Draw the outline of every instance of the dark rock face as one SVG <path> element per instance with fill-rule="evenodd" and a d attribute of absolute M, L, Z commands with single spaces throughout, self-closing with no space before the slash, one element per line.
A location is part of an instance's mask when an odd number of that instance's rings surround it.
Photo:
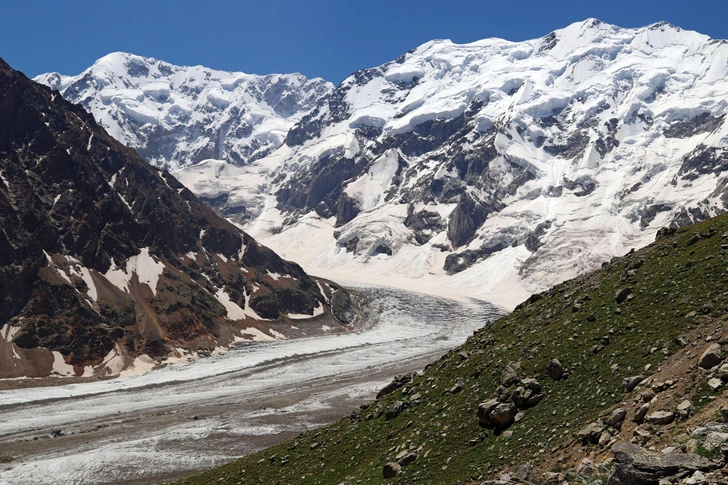
<path fill-rule="evenodd" d="M 450 216 L 448 223 L 448 240 L 452 243 L 454 247 L 460 247 L 470 242 L 476 231 L 485 221 L 490 211 L 488 205 L 474 200 L 468 193 L 462 193 L 456 207 Z"/>
<path fill-rule="evenodd" d="M 326 302 L 318 286 L 299 266 L 285 261 L 207 208 L 169 174 L 150 167 L 133 151 L 113 140 L 82 108 L 64 101 L 56 92 L 34 83 L 0 60 L 0 294 L 4 295 L 0 312 L 0 325 L 20 327 L 12 343 L 21 351 L 21 361 L 38 346 L 64 355 L 65 360 L 82 371 L 82 366 L 98 364 L 111 349 L 132 357 L 140 354 L 163 355 L 175 347 L 209 349 L 230 342 L 235 334 L 253 322 L 253 316 L 231 315 L 219 298 L 223 294 L 242 310 L 250 299 L 250 308 L 264 318 L 283 319 L 286 313 L 309 314 Z M 0 377 L 29 374 L 21 367 L 0 371 Z"/>
<path fill-rule="evenodd" d="M 441 231 L 445 228 L 445 224 L 439 213 L 424 210 L 414 213 L 414 205 L 408 206 L 408 214 L 404 221 L 404 225 L 409 228 L 414 232 L 415 238 L 418 244 L 424 244 L 428 242 L 433 235 Z"/>
<path fill-rule="evenodd" d="M 703 133 L 711 132 L 722 125 L 724 120 L 724 116 L 714 116 L 707 111 L 688 120 L 677 121 L 673 123 L 664 131 L 664 135 L 669 138 L 685 138 Z"/>

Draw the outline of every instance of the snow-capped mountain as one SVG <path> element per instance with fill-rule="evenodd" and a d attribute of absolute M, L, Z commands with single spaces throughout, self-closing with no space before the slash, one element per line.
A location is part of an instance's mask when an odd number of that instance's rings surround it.
<path fill-rule="evenodd" d="M 449 287 L 511 307 L 534 291 L 538 291 L 654 239 L 657 229 L 670 224 L 683 225 L 724 211 L 727 201 L 724 172 L 728 165 L 728 43 L 664 23 L 628 30 L 592 19 L 523 43 L 491 38 L 461 46 L 445 40 L 431 41 L 384 65 L 354 73 L 325 97 L 290 130 L 282 147 L 244 166 L 234 166 L 226 160 L 208 160 L 175 173 L 185 185 L 208 200 L 224 199 L 228 205 L 245 206 L 246 229 L 281 253 L 317 273 L 387 278 L 388 283 L 441 292 Z"/>
<path fill-rule="evenodd" d="M 319 78 L 309 79 L 299 74 L 275 74 L 263 76 L 215 70 L 200 66 L 184 67 L 149 58 L 117 52 L 101 58 L 78 76 L 65 76 L 58 73 L 47 73 L 33 79 L 59 91 L 65 99 L 85 107 L 113 137 L 137 151 L 144 159 L 158 167 L 172 170 L 211 158 L 224 159 L 235 165 L 244 164 L 268 154 L 282 144 L 289 129 L 324 96 L 333 89 L 333 85 Z M 228 212 L 234 213 L 243 208 L 227 207 Z"/>
<path fill-rule="evenodd" d="M 118 373 L 131 366 L 134 373 L 153 367 L 155 358 L 187 352 L 211 351 L 236 341 L 267 340 L 346 330 L 353 312 L 348 295 L 333 283 L 311 279 L 298 265 L 284 260 L 208 208 L 166 171 L 157 170 L 105 132 L 84 109 L 66 101 L 46 87 L 33 82 L 0 60 L 0 319 L 0 377 L 99 376 Z"/>

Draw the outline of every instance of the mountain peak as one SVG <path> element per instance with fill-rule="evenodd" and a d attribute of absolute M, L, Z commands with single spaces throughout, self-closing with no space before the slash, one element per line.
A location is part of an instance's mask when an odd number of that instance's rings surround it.
<path fill-rule="evenodd" d="M 0 309 L 0 328 L 12 327 L 12 343 L 0 338 L 0 362 L 0 378 L 45 376 L 61 368 L 66 375 L 117 373 L 139 356 L 163 357 L 177 348 L 209 351 L 238 339 L 273 339 L 285 329 L 301 336 L 288 320 L 322 315 L 322 323 L 331 313 L 327 287 L 311 279 L 298 265 L 287 262 L 208 208 L 167 172 L 158 171 L 106 133 L 87 112 L 1 63 L 0 70 L 0 207 L 0 291 L 6 302 Z M 113 358 L 121 367 L 105 367 Z M 276 322 L 275 331 L 268 330 Z"/>

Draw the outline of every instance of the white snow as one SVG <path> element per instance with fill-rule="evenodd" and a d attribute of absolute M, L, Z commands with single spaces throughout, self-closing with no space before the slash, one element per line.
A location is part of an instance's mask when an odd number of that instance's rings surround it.
<path fill-rule="evenodd" d="M 287 132 L 323 96 L 333 89 L 333 85 L 320 79 L 307 79 L 299 74 L 257 76 L 238 72 L 224 72 L 200 66 L 177 66 L 155 59 L 117 52 L 103 57 L 77 76 L 64 76 L 54 73 L 39 75 L 35 80 L 59 90 L 66 99 L 83 105 L 111 135 L 126 145 L 138 150 L 152 164 L 177 169 L 190 163 L 200 151 L 214 150 L 217 157 L 246 159 L 253 155 L 264 154 L 282 144 Z M 158 149 L 149 153 L 144 150 L 152 144 L 163 147 L 161 157 Z"/>
<path fill-rule="evenodd" d="M 53 374 L 59 376 L 64 377 L 76 375 L 74 371 L 73 366 L 67 364 L 64 359 L 63 355 L 57 351 L 52 352 L 54 359 L 52 370 Z"/>
<path fill-rule="evenodd" d="M 336 120 L 325 102 L 315 116 L 322 124 L 322 134 L 293 147 L 281 144 L 288 129 L 304 115 L 300 110 L 279 123 L 268 105 L 248 96 L 249 89 L 266 83 L 242 73 L 223 73 L 202 67 L 184 68 L 119 52 L 102 58 L 81 77 L 42 76 L 38 79 L 80 97 L 111 134 L 133 147 L 144 148 L 152 127 L 198 130 L 202 123 L 214 130 L 230 121 L 234 109 L 241 113 L 232 124 L 236 134 L 220 129 L 218 138 L 181 136 L 152 164 L 168 167 L 193 193 L 211 198 L 226 194 L 228 206 L 246 208 L 245 229 L 261 242 L 315 274 L 328 275 L 334 280 L 359 275 L 372 281 L 423 291 L 471 295 L 511 307 L 529 294 L 593 268 L 614 256 L 653 241 L 658 228 L 671 222 L 684 207 L 704 207 L 710 215 L 724 210 L 716 190 L 723 174 L 709 174 L 671 185 L 680 172 L 684 157 L 702 144 L 728 150 L 728 126 L 725 119 L 715 131 L 682 138 L 667 138 L 666 128 L 706 112 L 717 118 L 728 114 L 728 43 L 714 41 L 705 35 L 661 24 L 629 30 L 590 19 L 556 30 L 551 37 L 515 42 L 493 38 L 460 45 L 447 40 L 432 41 L 379 68 L 364 83 L 353 75 L 342 82 L 347 115 Z M 446 224 L 456 202 L 435 203 L 419 192 L 437 179 L 443 184 L 464 185 L 452 156 L 475 159 L 492 146 L 498 152 L 481 178 L 463 188 L 476 199 L 487 199 L 496 191 L 506 195 L 504 209 L 490 215 L 469 244 L 471 250 L 504 233 L 517 239 L 516 247 L 497 252 L 456 275 L 445 274 L 445 257 L 456 252 L 444 232 L 433 232 L 427 244 L 417 244 L 414 232 L 404 225 L 409 203 L 402 195 L 406 190 L 414 194 L 414 207 L 438 213 Z M 295 174 L 311 170 L 326 156 L 367 160 L 367 168 L 360 176 L 344 181 L 345 193 L 357 201 L 361 213 L 342 228 L 310 211 L 291 221 L 278 207 L 277 194 Z M 449 121 L 467 112 L 466 138 L 455 155 L 446 144 L 419 154 L 396 148 L 374 157 L 372 150 L 388 136 L 410 137 L 419 125 Z M 547 147 L 567 143 L 576 131 L 584 132 L 586 148 L 577 156 L 553 155 Z M 523 250 L 530 233 L 548 220 L 550 224 L 536 253 Z M 566 188 L 564 178 L 573 181 L 589 176 L 596 188 L 587 195 Z M 212 159 L 182 167 L 210 146 L 222 146 Z M 357 134 L 362 127 L 374 127 L 383 133 L 376 141 Z M 512 186 L 520 171 L 531 173 L 532 178 L 513 191 Z M 649 221 L 642 217 L 654 206 L 668 207 Z M 616 145 L 604 154 L 599 147 L 607 139 Z M 291 93 L 308 82 L 300 78 L 291 85 Z M 375 252 L 382 244 L 391 250 L 392 256 Z M 355 251 L 346 251 L 346 243 L 357 239 Z M 311 107 L 320 98 L 310 93 Z M 132 119 L 149 123 L 142 129 Z M 257 159 L 243 166 L 237 161 Z"/>
<path fill-rule="evenodd" d="M 246 318 L 246 311 L 234 302 L 230 300 L 229 294 L 222 289 L 218 289 L 215 296 L 220 303 L 226 308 L 227 312 L 227 318 L 231 320 L 240 320 Z"/>
<path fill-rule="evenodd" d="M 0 338 L 7 342 L 11 342 L 15 334 L 20 330 L 21 326 L 12 326 L 9 324 L 5 324 L 0 330 Z"/>
<path fill-rule="evenodd" d="M 241 330 L 241 334 L 243 337 L 242 341 L 246 340 L 261 341 L 266 341 L 275 340 L 275 338 L 269 335 L 254 327 L 248 327 Z"/>
<path fill-rule="evenodd" d="M 291 313 L 287 314 L 288 317 L 292 319 L 306 319 L 315 317 L 320 315 L 324 313 L 324 309 L 323 305 L 319 302 L 319 304 L 314 310 L 312 315 L 304 314 L 295 314 Z"/>
<path fill-rule="evenodd" d="M 155 296 L 156 294 L 156 287 L 160 276 L 163 272 L 165 266 L 163 262 L 158 262 L 149 252 L 149 247 L 140 249 L 140 254 L 130 257 L 126 263 L 126 272 L 117 267 L 113 260 L 110 268 L 104 275 L 109 281 L 123 291 L 129 293 L 129 284 L 133 276 L 137 275 L 139 282 L 148 285 Z"/>

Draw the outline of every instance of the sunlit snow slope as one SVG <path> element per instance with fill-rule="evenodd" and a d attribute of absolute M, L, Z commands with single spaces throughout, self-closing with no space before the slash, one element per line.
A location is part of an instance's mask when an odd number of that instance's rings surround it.
<path fill-rule="evenodd" d="M 725 118 L 728 89 L 728 44 L 666 24 L 628 30 L 589 19 L 536 40 L 515 43 L 493 38 L 462 46 L 446 41 L 432 41 L 383 66 L 354 73 L 288 134 L 287 143 L 273 154 L 224 179 L 228 187 L 235 186 L 230 196 L 244 200 L 250 213 L 257 214 L 247 230 L 311 270 L 374 274 L 436 291 L 449 287 L 511 306 L 526 296 L 654 239 L 657 228 L 674 223 L 682 225 L 724 211 L 728 131 Z M 216 161 L 180 172 L 180 179 L 195 191 L 209 190 Z M 261 189 L 263 180 L 275 181 Z"/>
<path fill-rule="evenodd" d="M 138 151 L 143 158 L 158 167 L 172 170 L 210 158 L 220 158 L 238 166 L 266 155 L 282 144 L 289 129 L 325 95 L 333 89 L 333 85 L 319 78 L 309 79 L 300 74 L 273 74 L 263 76 L 215 70 L 200 66 L 177 66 L 155 59 L 117 52 L 103 57 L 79 75 L 72 76 L 50 73 L 38 76 L 34 80 L 59 91 L 65 99 L 84 106 L 113 137 Z M 217 200 L 222 212 L 241 213 L 244 208 L 225 205 L 225 200 Z"/>
<path fill-rule="evenodd" d="M 728 129 L 725 118 L 728 89 L 728 43 L 663 23 L 627 30 L 591 19 L 524 43 L 491 38 L 462 46 L 445 40 L 431 41 L 385 65 L 355 72 L 326 96 L 288 132 L 283 146 L 245 166 L 231 166 L 228 160 L 209 160 L 175 173 L 186 186 L 211 201 L 218 197 L 245 208 L 246 230 L 283 254 L 319 274 L 351 274 L 439 292 L 449 289 L 512 306 L 524 297 L 654 239 L 657 229 L 673 223 L 681 225 L 725 211 L 725 168 L 728 164 Z"/>

